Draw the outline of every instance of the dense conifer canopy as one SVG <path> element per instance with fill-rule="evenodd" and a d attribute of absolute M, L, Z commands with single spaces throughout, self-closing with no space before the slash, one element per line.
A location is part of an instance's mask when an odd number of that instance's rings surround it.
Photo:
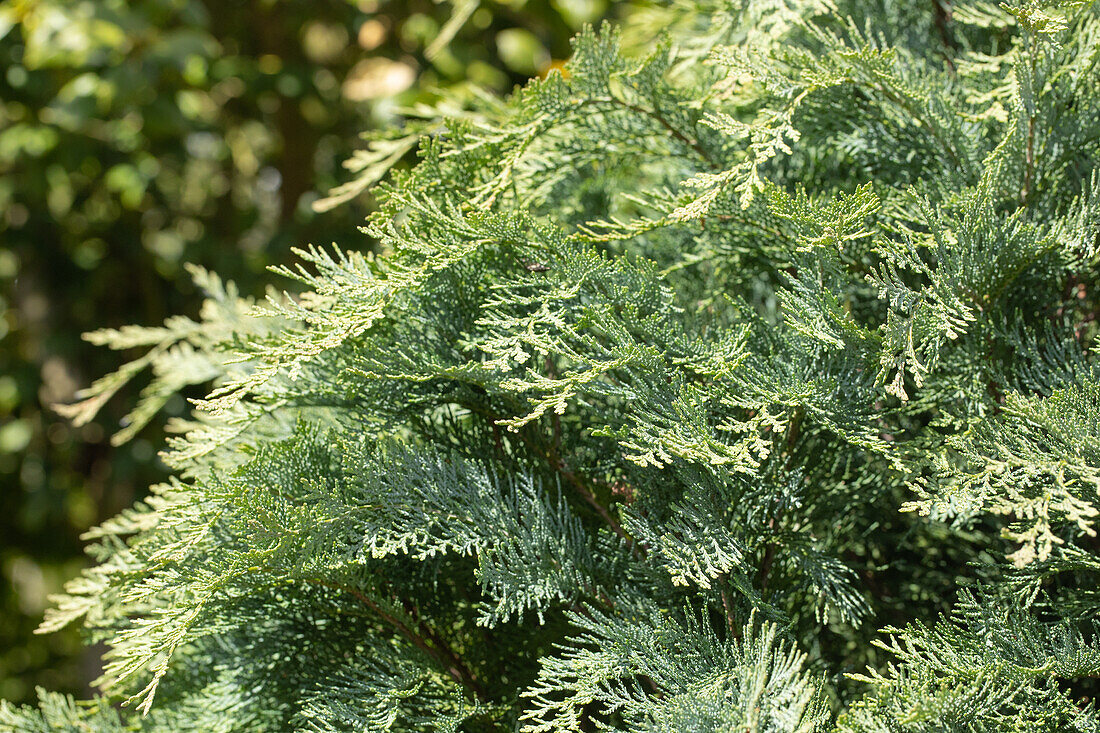
<path fill-rule="evenodd" d="M 154 372 L 129 429 L 153 417 L 164 398 L 193 383 L 216 385 L 164 455 L 177 474 L 149 499 L 90 533 L 95 566 L 69 585 L 42 630 L 78 622 L 107 647 L 103 700 L 82 704 L 43 692 L 41 710 L 2 708 L 0 728 L 43 731 L 78 722 L 93 730 L 834 731 L 1098 731 L 1097 515 L 1100 504 L 1100 380 L 1091 351 L 1100 289 L 1100 11 L 1091 3 L 863 0 L 694 1 L 641 11 L 624 27 L 583 31 L 567 68 L 466 112 L 424 110 L 422 122 L 374 139 L 357 160 L 362 185 L 384 178 L 367 231 L 382 244 L 377 255 L 360 254 L 355 243 L 303 250 L 299 269 L 280 271 L 301 288 L 251 304 L 212 274 L 195 271 L 210 297 L 200 319 L 92 334 L 110 348 L 147 347 L 147 355 L 97 383 L 71 414 L 83 420 L 141 369 Z M 407 171 L 384 173 L 403 151 L 419 144 L 419 164 Z"/>

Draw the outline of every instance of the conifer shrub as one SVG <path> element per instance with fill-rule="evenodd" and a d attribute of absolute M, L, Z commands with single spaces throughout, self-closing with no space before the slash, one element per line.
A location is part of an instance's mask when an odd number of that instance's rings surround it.
<path fill-rule="evenodd" d="M 278 271 L 301 289 L 252 304 L 211 274 L 195 271 L 209 298 L 200 319 L 92 334 L 111 348 L 147 348 L 146 355 L 96 384 L 74 412 L 91 411 L 146 366 L 154 375 L 132 420 L 149 420 L 166 394 L 213 380 L 214 388 L 163 454 L 176 474 L 149 499 L 89 533 L 95 566 L 69 584 L 42 630 L 80 622 L 105 648 L 104 699 L 80 703 L 43 691 L 40 709 L 3 707 L 0 726 L 15 730 L 408 731 L 1098 731 L 1098 685 L 1100 381 L 1093 355 L 1100 255 L 1100 11 L 1090 3 L 858 0 L 725 3 L 702 1 L 641 10 L 626 27 L 583 31 L 568 65 L 512 95 L 375 138 L 356 165 L 375 178 L 403 145 L 419 144 L 419 164 L 382 182 L 367 232 L 381 244 L 377 256 L 349 247 L 304 249 L 300 267 Z"/>

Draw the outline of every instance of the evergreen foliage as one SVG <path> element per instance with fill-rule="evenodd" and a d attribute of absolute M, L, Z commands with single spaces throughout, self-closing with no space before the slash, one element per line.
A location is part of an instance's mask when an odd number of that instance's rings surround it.
<path fill-rule="evenodd" d="M 646 9 L 621 32 L 609 26 L 580 33 L 567 68 L 457 116 L 424 109 L 423 122 L 375 140 L 361 169 L 374 178 L 399 140 L 419 136 L 420 164 L 387 177 L 368 227 L 382 253 L 309 247 L 285 274 L 302 288 L 253 305 L 201 272 L 211 300 L 200 321 L 98 333 L 108 346 L 149 345 L 149 355 L 95 385 L 73 414 L 90 413 L 133 372 L 151 365 L 155 379 L 135 419 L 151 416 L 162 395 L 211 378 L 216 385 L 164 454 L 178 474 L 145 501 L 88 534 L 96 566 L 71 583 L 42 630 L 78 623 L 107 647 L 103 692 L 136 708 L 122 720 L 101 701 L 84 705 L 44 693 L 40 709 L 3 707 L 0 722 L 15 731 L 65 724 L 100 730 L 257 730 L 1098 731 L 1097 513 L 1100 502 L 1100 378 L 1093 367 L 1100 212 L 1100 10 L 1091 3 L 778 0 L 747 4 L 699 0 Z"/>

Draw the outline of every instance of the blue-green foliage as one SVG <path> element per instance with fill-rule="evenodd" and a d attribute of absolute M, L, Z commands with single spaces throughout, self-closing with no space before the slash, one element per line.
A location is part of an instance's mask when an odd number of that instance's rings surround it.
<path fill-rule="evenodd" d="M 790 2 L 673 4 L 644 10 L 626 28 L 582 32 L 569 65 L 498 103 L 393 135 L 396 142 L 421 133 L 419 166 L 386 180 L 367 231 L 381 243 L 378 256 L 310 247 L 290 276 L 303 288 L 251 309 L 217 283 L 204 321 L 98 335 L 107 345 L 151 344 L 152 396 L 215 375 L 215 388 L 165 456 L 179 475 L 142 504 L 91 533 L 97 566 L 72 583 L 43 628 L 79 621 L 108 646 L 103 692 L 137 706 L 134 728 L 168 730 L 191 714 L 214 730 L 1097 731 L 1096 530 L 1100 482 L 1100 387 L 1090 351 L 1096 334 L 1100 201 L 1100 12 L 1088 2 Z M 42 711 L 3 709 L 8 727 L 90 715 L 47 697 Z M 668 31 L 652 48 L 632 48 L 657 25 Z M 146 362 L 96 386 L 105 395 Z"/>

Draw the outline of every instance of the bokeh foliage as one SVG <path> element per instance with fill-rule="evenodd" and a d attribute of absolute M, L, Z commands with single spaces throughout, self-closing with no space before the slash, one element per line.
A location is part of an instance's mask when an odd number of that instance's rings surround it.
<path fill-rule="evenodd" d="M 114 514 L 164 475 L 152 447 L 162 443 L 158 421 L 122 447 L 108 443 L 127 407 L 125 398 L 107 406 L 96 421 L 74 428 L 48 408 L 119 364 L 119 357 L 80 341 L 80 333 L 96 328 L 162 321 L 169 314 L 195 312 L 199 299 L 183 266 L 194 262 L 234 280 L 247 292 L 256 292 L 265 267 L 287 260 L 291 245 L 368 241 L 356 231 L 371 203 L 363 197 L 319 216 L 312 204 L 348 176 L 339 166 L 356 147 L 358 133 L 400 122 L 404 108 L 434 101 L 439 87 L 454 95 L 476 86 L 501 92 L 567 55 L 569 38 L 579 26 L 611 11 L 606 3 L 576 0 L 485 2 L 302 0 L 11 0 L 0 5 L 0 508 L 0 699 L 28 701 L 35 685 L 79 693 L 96 673 L 95 653 L 84 653 L 73 633 L 31 636 L 51 593 L 82 564 L 80 532 Z M 167 405 L 168 416 L 185 412 L 185 402 L 178 397 Z"/>

